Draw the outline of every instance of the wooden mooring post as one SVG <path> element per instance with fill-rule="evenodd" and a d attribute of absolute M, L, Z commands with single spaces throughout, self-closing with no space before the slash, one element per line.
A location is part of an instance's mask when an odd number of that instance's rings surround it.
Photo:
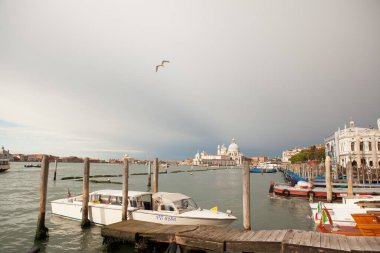
<path fill-rule="evenodd" d="M 82 218 L 81 227 L 84 228 L 90 227 L 91 224 L 89 219 L 88 218 L 88 212 L 89 192 L 89 183 L 90 167 L 89 158 L 85 158 L 84 161 L 84 171 L 83 184 L 82 211 Z"/>
<path fill-rule="evenodd" d="M 127 220 L 128 218 L 128 183 L 129 167 L 129 163 L 128 158 L 125 157 L 124 160 L 123 176 L 122 195 L 122 220 Z"/>
<path fill-rule="evenodd" d="M 332 201 L 332 192 L 331 175 L 331 160 L 330 156 L 326 156 L 325 165 L 326 172 L 325 175 L 326 184 L 327 198 L 327 202 L 331 203 Z"/>
<path fill-rule="evenodd" d="M 149 161 L 148 167 L 149 165 L 148 170 L 148 181 L 147 186 L 150 187 L 151 187 L 151 174 L 152 172 L 151 161 Z"/>
<path fill-rule="evenodd" d="M 158 158 L 155 159 L 154 168 L 154 174 L 153 187 L 153 191 L 154 193 L 158 192 L 158 181 L 159 167 L 159 163 Z"/>
<path fill-rule="evenodd" d="M 45 225 L 46 204 L 47 192 L 48 181 L 49 163 L 48 158 L 47 156 L 43 156 L 42 161 L 41 171 L 40 182 L 40 204 L 39 213 L 36 232 L 35 239 L 36 240 L 42 240 L 47 238 L 48 236 L 48 229 Z"/>
<path fill-rule="evenodd" d="M 346 167 L 346 174 L 348 187 L 347 189 L 347 193 L 348 197 L 352 197 L 354 196 L 353 191 L 353 170 L 351 161 L 348 161 Z"/>
<path fill-rule="evenodd" d="M 244 161 L 243 176 L 243 226 L 245 230 L 250 230 L 251 228 L 250 209 L 250 176 L 249 165 L 248 161 Z"/>
<path fill-rule="evenodd" d="M 54 176 L 53 180 L 56 181 L 57 167 L 57 160 L 55 160 L 55 165 Z"/>

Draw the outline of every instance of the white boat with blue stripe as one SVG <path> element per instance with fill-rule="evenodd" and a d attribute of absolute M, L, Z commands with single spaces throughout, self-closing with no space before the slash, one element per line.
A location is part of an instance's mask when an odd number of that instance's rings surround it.
<path fill-rule="evenodd" d="M 180 193 L 176 193 L 160 192 L 156 193 L 135 191 L 128 191 L 128 219 L 164 224 L 177 225 L 208 225 L 227 226 L 237 219 L 231 215 L 230 211 L 225 212 L 220 212 L 214 209 L 213 210 L 203 209 L 197 206 L 193 199 Z M 122 190 L 100 190 L 90 193 L 89 212 L 89 220 L 94 223 L 102 225 L 107 225 L 121 221 L 122 213 Z M 82 195 L 78 196 L 51 201 L 51 205 L 53 214 L 80 220 L 82 217 Z"/>

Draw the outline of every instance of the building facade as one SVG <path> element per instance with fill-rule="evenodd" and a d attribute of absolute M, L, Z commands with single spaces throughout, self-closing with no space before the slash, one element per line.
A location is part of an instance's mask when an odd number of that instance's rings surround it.
<path fill-rule="evenodd" d="M 224 144 L 220 145 L 217 146 L 217 154 L 209 154 L 205 151 L 199 152 L 196 154 L 194 159 L 193 160 L 193 165 L 197 165 L 197 166 L 201 165 L 212 166 L 233 166 L 238 165 L 238 166 L 242 165 L 243 161 L 243 155 L 240 151 L 239 147 L 234 138 L 233 138 L 228 148 L 225 147 Z"/>
<path fill-rule="evenodd" d="M 5 150 L 4 146 L 3 145 L 0 151 L 0 159 L 5 159 L 12 160 L 12 154 L 10 154 L 9 150 Z"/>
<path fill-rule="evenodd" d="M 299 153 L 304 149 L 301 148 L 295 148 L 291 150 L 286 150 L 282 152 L 282 157 L 281 161 L 284 163 L 290 163 L 290 160 L 289 159 L 293 156 Z"/>
<path fill-rule="evenodd" d="M 350 120 L 349 127 L 345 127 L 341 130 L 340 128 L 333 134 L 325 139 L 325 148 L 326 156 L 329 155 L 332 159 L 333 165 L 338 164 L 344 167 L 350 160 L 354 166 L 365 166 L 377 168 L 380 167 L 380 118 L 377 121 L 377 129 L 373 127 L 365 128 L 356 127 L 354 121 Z"/>

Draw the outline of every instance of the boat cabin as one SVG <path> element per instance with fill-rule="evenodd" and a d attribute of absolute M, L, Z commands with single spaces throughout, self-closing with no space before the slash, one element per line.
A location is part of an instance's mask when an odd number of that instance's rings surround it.
<path fill-rule="evenodd" d="M 9 160 L 7 159 L 0 159 L 0 165 L 9 165 Z"/>
<path fill-rule="evenodd" d="M 155 210 L 162 212 L 171 212 L 182 213 L 198 209 L 198 207 L 196 203 L 189 197 L 185 195 L 179 193 L 175 193 L 159 192 L 160 193 L 155 193 L 153 196 L 154 206 Z"/>
<path fill-rule="evenodd" d="M 178 213 L 178 214 L 198 209 L 197 204 L 189 197 L 185 195 L 178 193 L 170 193 L 164 192 L 154 193 L 148 192 L 128 191 L 128 205 L 130 208 L 134 208 L 142 210 L 149 210 L 162 212 L 167 213 Z M 122 205 L 122 192 L 119 190 L 102 190 L 90 193 L 90 203 L 96 204 L 115 205 Z M 82 201 L 82 195 L 74 198 L 73 197 L 73 201 Z"/>

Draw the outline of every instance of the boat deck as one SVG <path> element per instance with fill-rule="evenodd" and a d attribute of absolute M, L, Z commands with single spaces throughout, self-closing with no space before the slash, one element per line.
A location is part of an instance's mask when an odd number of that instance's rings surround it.
<path fill-rule="evenodd" d="M 357 236 L 353 237 L 309 231 L 291 230 L 272 230 L 248 231 L 224 227 L 197 225 L 188 226 L 172 225 L 164 225 L 140 221 L 128 220 L 109 225 L 102 228 L 101 233 L 106 242 L 121 242 L 125 241 L 134 242 L 140 238 L 144 238 L 156 242 L 175 243 L 180 246 L 191 248 L 216 251 L 221 252 L 302 252 L 380 252 L 380 237 L 374 237 L 370 236 L 366 237 Z"/>

